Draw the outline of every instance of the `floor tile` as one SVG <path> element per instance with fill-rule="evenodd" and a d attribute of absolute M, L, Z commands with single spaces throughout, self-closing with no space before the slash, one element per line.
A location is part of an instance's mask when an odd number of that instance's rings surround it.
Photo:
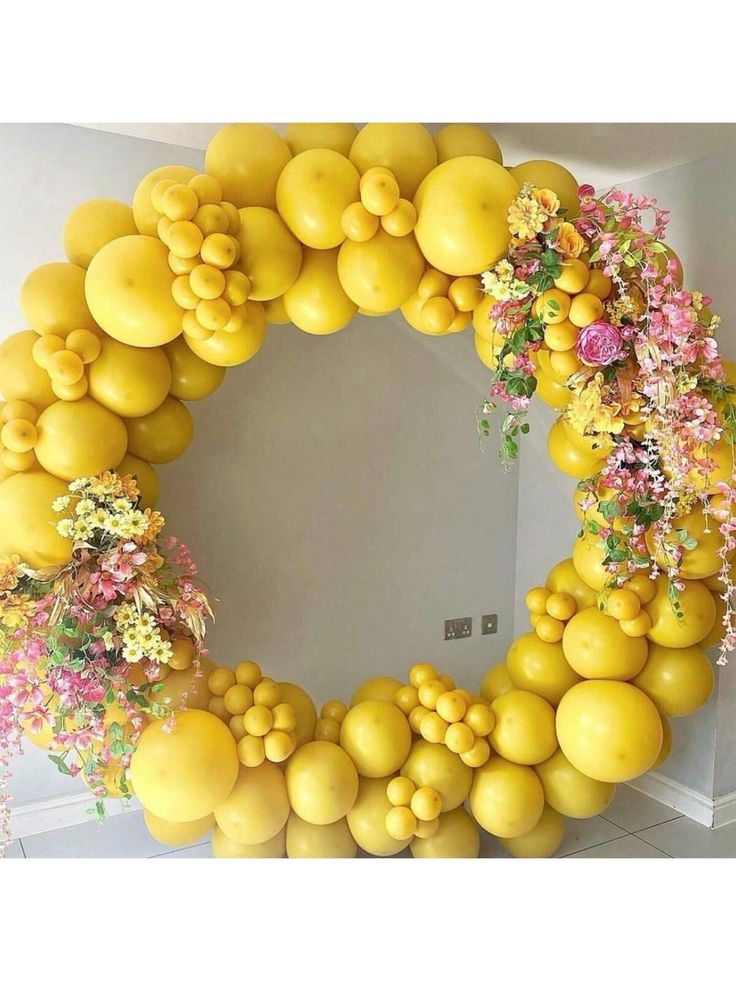
<path fill-rule="evenodd" d="M 8 859 L 20 859 L 25 858 L 20 842 L 18 839 L 11 841 L 7 844 L 4 857 Z"/>
<path fill-rule="evenodd" d="M 620 785 L 617 789 L 612 802 L 603 814 L 604 818 L 628 832 L 635 832 L 676 819 L 681 816 L 680 812 L 651 798 L 635 789 L 626 785 Z"/>
<path fill-rule="evenodd" d="M 207 841 L 181 849 L 166 852 L 160 855 L 152 856 L 156 859 L 193 859 L 202 858 L 209 859 L 213 858 L 211 842 Z"/>
<path fill-rule="evenodd" d="M 577 852 L 567 857 L 571 859 L 588 858 L 611 859 L 638 858 L 669 858 L 664 853 L 633 835 L 626 835 L 620 838 Z"/>
<path fill-rule="evenodd" d="M 600 816 L 584 820 L 565 818 L 566 833 L 561 846 L 556 854 L 561 857 L 617 839 L 625 835 L 625 831 Z"/>
<path fill-rule="evenodd" d="M 716 830 L 705 827 L 683 816 L 675 820 L 638 832 L 639 837 L 672 856 L 678 858 L 736 858 L 736 823 L 732 823 Z"/>
<path fill-rule="evenodd" d="M 31 836 L 22 841 L 27 858 L 138 858 L 153 857 L 169 850 L 150 836 L 144 824 L 142 811 L 138 810 L 110 817 L 103 824 L 93 821 Z"/>

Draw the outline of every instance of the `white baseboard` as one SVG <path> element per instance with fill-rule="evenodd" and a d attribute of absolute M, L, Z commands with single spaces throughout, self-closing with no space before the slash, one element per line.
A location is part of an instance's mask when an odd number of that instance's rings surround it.
<path fill-rule="evenodd" d="M 10 821 L 11 839 L 24 838 L 34 835 L 96 820 L 96 813 L 87 813 L 94 808 L 95 799 L 89 791 L 59 796 L 11 808 Z M 106 802 L 106 810 L 109 815 L 120 814 L 123 808 L 122 801 L 112 799 Z M 140 803 L 134 797 L 126 807 L 134 811 L 140 809 Z"/>
<path fill-rule="evenodd" d="M 736 791 L 713 799 L 662 774 L 654 772 L 645 774 L 631 782 L 631 786 L 648 796 L 679 811 L 684 815 L 709 828 L 715 829 L 736 821 Z"/>

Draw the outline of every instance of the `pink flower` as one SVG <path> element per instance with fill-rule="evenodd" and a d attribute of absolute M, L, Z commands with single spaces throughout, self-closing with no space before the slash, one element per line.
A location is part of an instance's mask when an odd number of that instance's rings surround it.
<path fill-rule="evenodd" d="M 620 330 L 616 327 L 604 321 L 598 321 L 581 330 L 576 340 L 576 352 L 581 361 L 590 367 L 602 367 L 613 363 L 621 356 L 623 341 Z"/>

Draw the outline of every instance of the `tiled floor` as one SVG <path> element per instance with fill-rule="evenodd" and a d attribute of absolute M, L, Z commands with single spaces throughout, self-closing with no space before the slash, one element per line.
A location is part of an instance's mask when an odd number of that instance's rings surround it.
<path fill-rule="evenodd" d="M 583 858 L 736 858 L 736 822 L 714 831 L 706 828 L 627 786 L 621 786 L 605 815 L 584 821 L 567 820 L 567 833 L 558 854 L 562 857 Z M 154 840 L 145 829 L 141 810 L 110 817 L 103 826 L 91 822 L 31 836 L 11 842 L 6 853 L 7 858 L 207 858 L 212 855 L 208 840 L 183 849 L 172 850 Z M 481 858 L 508 857 L 496 840 L 482 833 Z"/>

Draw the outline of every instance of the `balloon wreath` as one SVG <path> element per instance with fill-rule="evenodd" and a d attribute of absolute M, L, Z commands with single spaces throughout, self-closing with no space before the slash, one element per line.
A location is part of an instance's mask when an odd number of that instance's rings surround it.
<path fill-rule="evenodd" d="M 564 817 L 587 818 L 604 811 L 619 784 L 662 764 L 672 743 L 667 718 L 695 712 L 711 694 L 714 672 L 703 648 L 721 644 L 723 661 L 735 642 L 730 557 L 734 547 L 734 370 L 719 359 L 709 298 L 683 288 L 680 261 L 662 241 L 667 215 L 654 201 L 614 190 L 600 198 L 557 163 L 536 160 L 505 168 L 496 140 L 478 126 L 449 125 L 432 136 L 421 124 L 289 124 L 283 137 L 262 124 L 228 125 L 213 137 L 202 174 L 178 164 L 157 168 L 138 183 L 131 205 L 97 198 L 77 206 L 64 225 L 66 261 L 41 265 L 22 283 L 21 306 L 29 326 L 0 345 L 1 430 L 0 497 L 0 753 L 6 766 L 23 734 L 46 750 L 62 772 L 83 775 L 102 814 L 107 796 L 139 797 L 151 835 L 171 847 L 195 842 L 211 830 L 216 857 L 387 856 L 409 847 L 415 857 L 477 857 L 480 825 L 514 856 L 549 856 L 562 842 Z M 507 465 L 515 459 L 533 394 L 559 411 L 547 444 L 555 465 L 579 481 L 574 502 L 583 527 L 573 549 L 527 597 L 531 626 L 470 693 L 429 664 L 415 664 L 407 679 L 369 678 L 345 704 L 330 700 L 318 712 L 302 688 L 264 676 L 259 665 L 216 666 L 207 655 L 204 630 L 209 607 L 187 547 L 163 534 L 155 469 L 185 452 L 194 430 L 186 402 L 214 394 L 226 371 L 256 355 L 269 324 L 290 324 L 315 335 L 344 330 L 356 312 L 378 316 L 398 308 L 413 329 L 435 336 L 474 328 L 475 349 L 494 377 L 478 418 L 481 435 L 490 433 L 489 415 L 503 403 L 499 453 Z"/>

